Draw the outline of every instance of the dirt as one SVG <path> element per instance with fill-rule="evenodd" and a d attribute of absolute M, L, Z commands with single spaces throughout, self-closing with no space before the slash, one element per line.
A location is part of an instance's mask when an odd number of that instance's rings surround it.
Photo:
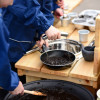
<path fill-rule="evenodd" d="M 14 98 L 8 100 L 79 100 L 77 97 L 71 94 L 67 94 L 67 93 L 59 94 L 60 93 L 48 94 L 46 97 L 43 97 L 43 96 L 34 96 L 34 95 L 31 95 L 29 94 L 29 95 L 27 94 L 24 97 L 20 97 L 18 98 L 17 96 L 16 98 L 14 97 Z M 20 98 L 20 99 L 19 99 Z"/>
<path fill-rule="evenodd" d="M 46 59 L 44 59 L 44 62 L 51 65 L 51 66 L 58 65 L 66 65 L 64 64 L 69 63 L 73 62 L 69 59 L 65 57 L 49 57 Z"/>
<path fill-rule="evenodd" d="M 36 96 L 29 94 L 24 94 L 24 96 L 17 96 L 10 99 L 6 99 L 9 100 L 81 100 L 79 98 L 71 94 L 66 92 L 62 89 L 56 89 L 50 90 L 52 89 L 48 90 L 50 89 L 45 90 L 47 89 L 42 89 L 40 90 L 48 95 L 44 97 L 42 96 Z"/>

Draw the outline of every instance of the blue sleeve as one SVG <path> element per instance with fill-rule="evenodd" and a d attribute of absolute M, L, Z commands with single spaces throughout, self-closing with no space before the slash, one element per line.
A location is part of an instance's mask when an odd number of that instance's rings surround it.
<path fill-rule="evenodd" d="M 53 0 L 53 10 L 54 12 L 57 8 L 61 8 L 56 4 L 57 0 Z"/>
<path fill-rule="evenodd" d="M 11 13 L 13 13 L 16 17 L 17 18 L 22 21 L 24 21 L 24 25 L 26 25 L 35 28 L 33 29 L 37 29 L 39 31 L 45 32 L 51 25 L 48 20 L 42 12 L 41 10 L 41 6 L 39 2 L 37 1 L 39 0 L 15 0 L 15 1 L 13 5 L 13 6 L 8 7 L 8 9 L 9 9 Z M 52 4 L 51 0 L 47 0 L 51 2 L 51 6 L 49 3 L 48 7 L 51 7 Z M 45 0 L 42 2 L 44 3 L 45 1 Z"/>
<path fill-rule="evenodd" d="M 49 23 L 48 19 L 47 19 L 41 10 L 41 6 L 39 2 L 37 1 L 39 0 L 30 0 L 30 3 L 28 0 L 28 4 L 31 3 L 30 7 L 27 8 L 27 10 L 24 15 L 27 20 L 25 23 L 25 25 L 29 25 L 32 24 L 34 28 L 38 30 L 40 32 L 41 30 L 44 34 L 46 30 L 48 30 L 51 25 L 51 23 Z M 49 8 L 51 5 L 48 5 Z"/>
<path fill-rule="evenodd" d="M 1 17 L 0 18 L 0 87 L 4 88 L 5 90 L 12 91 L 13 90 L 17 87 L 19 83 L 19 79 L 16 73 L 11 70 L 11 67 L 9 63 L 8 54 L 8 46 L 9 46 L 7 41 L 8 39 L 8 31 L 5 26 Z"/>

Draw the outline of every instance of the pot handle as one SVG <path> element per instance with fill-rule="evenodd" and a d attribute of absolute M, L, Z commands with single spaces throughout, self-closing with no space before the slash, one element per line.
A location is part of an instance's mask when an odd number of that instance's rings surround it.
<path fill-rule="evenodd" d="M 61 31 L 60 33 L 62 37 L 63 36 L 67 37 L 68 35 L 68 33 L 66 32 Z M 43 35 L 42 38 L 44 40 L 48 39 L 49 38 L 45 35 Z"/>
<path fill-rule="evenodd" d="M 32 53 L 36 51 L 40 51 L 39 47 L 37 47 L 33 48 L 33 49 L 26 52 L 25 55 L 31 54 Z"/>
<path fill-rule="evenodd" d="M 68 33 L 66 32 L 60 32 L 61 34 L 61 36 L 63 36 L 67 37 L 68 35 Z"/>
<path fill-rule="evenodd" d="M 42 46 L 42 52 L 47 52 L 49 49 L 48 48 L 44 43 Z"/>

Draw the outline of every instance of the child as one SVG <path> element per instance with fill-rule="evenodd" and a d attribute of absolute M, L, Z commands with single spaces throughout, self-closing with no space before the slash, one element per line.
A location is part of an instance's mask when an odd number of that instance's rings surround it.
<path fill-rule="evenodd" d="M 53 0 L 53 7 L 54 15 L 58 18 L 60 18 L 60 16 L 63 16 L 64 3 L 64 0 Z"/>
<path fill-rule="evenodd" d="M 59 30 L 52 26 L 54 19 L 52 12 L 51 14 L 52 8 L 52 0 L 14 0 L 14 2 L 13 6 L 9 6 L 5 11 L 4 9 L 4 19 L 5 23 L 7 26 L 10 32 L 10 44 L 9 55 L 10 61 L 12 64 L 16 62 L 29 50 L 33 47 L 35 43 L 34 38 L 35 37 L 37 33 L 36 33 L 37 31 L 40 37 L 44 32 L 47 35 L 48 39 L 55 40 L 60 38 L 60 34 Z M 41 45 L 41 40 L 40 43 Z"/>
<path fill-rule="evenodd" d="M 1 87 L 6 90 L 13 94 L 20 94 L 18 93 L 23 94 L 24 92 L 23 93 L 24 89 L 22 84 L 19 80 L 18 75 L 14 72 L 12 71 L 9 63 L 8 54 L 8 31 L 4 23 L 3 24 L 2 11 L 1 7 L 8 7 L 6 6 L 11 5 L 13 4 L 13 0 L 0 0 L 0 87 Z"/>

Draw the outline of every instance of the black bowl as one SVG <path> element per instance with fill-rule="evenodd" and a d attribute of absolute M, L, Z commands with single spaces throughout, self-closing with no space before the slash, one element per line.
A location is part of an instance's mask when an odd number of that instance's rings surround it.
<path fill-rule="evenodd" d="M 95 46 L 86 46 L 82 48 L 82 54 L 85 60 L 88 61 L 93 61 L 94 59 L 94 50 Z"/>

